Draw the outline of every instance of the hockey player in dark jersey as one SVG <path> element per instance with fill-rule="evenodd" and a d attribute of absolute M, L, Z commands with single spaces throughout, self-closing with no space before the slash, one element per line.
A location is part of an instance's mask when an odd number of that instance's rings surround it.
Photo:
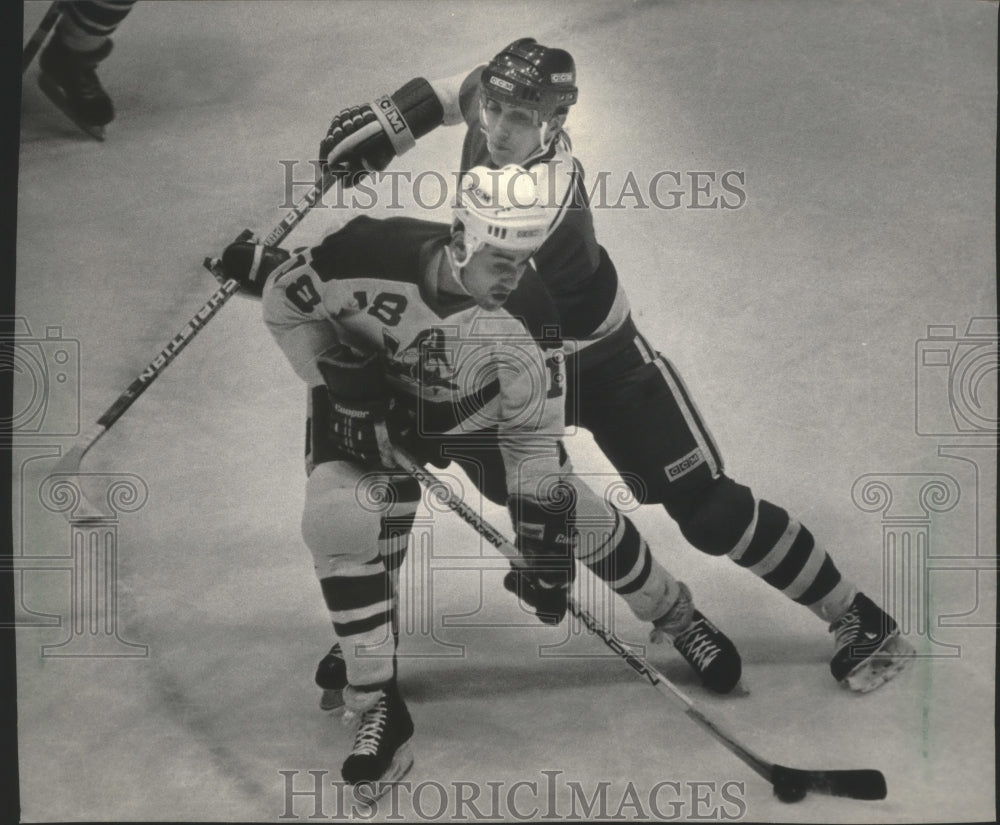
<path fill-rule="evenodd" d="M 523 563 L 509 574 L 513 587 L 544 623 L 556 624 L 564 618 L 576 555 L 585 550 L 598 558 L 629 558 L 619 569 L 625 599 L 636 614 L 667 635 L 711 689 L 728 693 L 740 678 L 740 657 L 731 643 L 694 607 L 690 590 L 655 561 L 634 525 L 576 477 L 561 443 L 564 432 L 564 361 L 556 311 L 528 260 L 546 237 L 551 217 L 544 207 L 520 207 L 506 195 L 530 180 L 522 168 L 504 167 L 500 188 L 483 183 L 497 175 L 484 168 L 469 170 L 451 226 L 404 218 L 381 221 L 359 216 L 312 248 L 293 253 L 245 241 L 229 245 L 221 261 L 226 276 L 238 279 L 245 292 L 262 296 L 264 321 L 294 369 L 308 385 L 307 484 L 302 526 L 337 639 L 337 660 L 344 670 L 343 703 L 359 720 L 354 745 L 341 770 L 345 781 L 355 784 L 398 781 L 413 761 L 407 745 L 414 729 L 397 681 L 396 648 L 397 576 L 421 494 L 417 480 L 396 470 L 391 447 L 400 443 L 424 461 L 444 464 L 455 454 L 481 459 L 473 471 L 493 499 L 508 506 Z"/>
<path fill-rule="evenodd" d="M 135 0 L 77 0 L 60 4 L 62 15 L 52 37 L 40 56 L 39 84 L 44 93 L 83 130 L 99 140 L 104 140 L 105 128 L 115 117 L 112 100 L 102 85 L 96 73 L 97 66 L 110 55 L 113 45 L 111 36 L 131 10 Z"/>
<path fill-rule="evenodd" d="M 818 545 L 809 530 L 781 507 L 759 497 L 725 473 L 721 455 L 674 366 L 637 331 L 613 263 L 595 237 L 581 163 L 573 156 L 564 127 L 570 107 L 577 101 L 576 68 L 570 53 L 524 38 L 511 43 L 483 67 L 434 83 L 419 77 L 368 105 L 354 106 L 336 115 L 320 148 L 321 162 L 337 146 L 337 158 L 353 177 L 383 171 L 394 156 L 411 149 L 417 139 L 441 125 L 467 125 L 460 167 L 520 163 L 532 172 L 554 217 L 552 231 L 533 261 L 557 307 L 569 357 L 568 420 L 587 429 L 641 502 L 663 504 L 689 543 L 707 554 L 728 557 L 825 621 L 835 637 L 830 669 L 837 682 L 862 693 L 878 687 L 901 669 L 913 650 L 900 636 L 895 621 L 840 573 L 829 554 Z M 361 125 L 377 120 L 384 131 L 363 141 L 354 136 Z"/>

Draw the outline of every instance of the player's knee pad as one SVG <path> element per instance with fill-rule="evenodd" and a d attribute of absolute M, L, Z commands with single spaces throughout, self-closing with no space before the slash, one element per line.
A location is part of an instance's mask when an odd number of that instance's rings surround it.
<path fill-rule="evenodd" d="M 317 574 L 320 579 L 343 572 L 344 568 L 366 563 L 379 557 L 383 523 L 394 507 L 391 482 L 385 474 L 365 472 L 346 462 L 327 462 L 316 467 L 308 478 L 301 524 L 303 540 L 312 553 Z"/>
<path fill-rule="evenodd" d="M 675 520 L 685 538 L 696 548 L 710 555 L 721 556 L 731 551 L 738 543 L 753 520 L 755 508 L 753 494 L 749 488 L 739 484 L 724 474 L 711 480 L 708 484 L 678 500 L 673 500 L 665 505 L 668 512 Z"/>

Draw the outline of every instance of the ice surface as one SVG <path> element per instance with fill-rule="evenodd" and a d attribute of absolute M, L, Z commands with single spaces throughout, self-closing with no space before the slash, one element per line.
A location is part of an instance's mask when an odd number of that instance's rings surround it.
<path fill-rule="evenodd" d="M 832 643 L 822 623 L 731 563 L 691 551 L 663 511 L 646 507 L 634 516 L 659 558 L 692 585 L 698 603 L 741 647 L 750 697 L 706 697 L 671 650 L 653 650 L 653 663 L 769 759 L 804 768 L 878 767 L 887 774 L 889 799 L 865 803 L 812 796 L 793 808 L 778 803 L 760 778 L 656 694 L 585 631 L 539 628 L 500 587 L 504 562 L 452 515 L 433 516 L 433 545 L 414 548 L 404 570 L 403 680 L 417 728 L 410 782 L 425 789 L 375 819 L 430 817 L 440 807 L 433 781 L 449 790 L 442 821 L 475 814 L 456 800 L 478 788 L 477 810 L 500 818 L 583 815 L 570 782 L 592 797 L 608 781 L 604 817 L 651 818 L 649 796 L 659 786 L 660 816 L 815 822 L 988 821 L 994 814 L 995 430 L 996 352 L 985 345 L 967 379 L 921 357 L 930 324 L 956 328 L 939 348 L 961 357 L 982 341 L 966 334 L 970 319 L 996 315 L 994 236 L 997 4 L 989 2 L 758 3 L 139 2 L 100 73 L 120 112 L 102 145 L 79 134 L 26 76 L 22 102 L 17 307 L 37 341 L 53 326 L 80 346 L 79 421 L 88 428 L 216 289 L 200 263 L 246 226 L 265 232 L 285 213 L 283 160 L 301 159 L 300 180 L 332 113 L 421 76 L 442 77 L 469 68 L 520 35 L 567 47 L 577 59 L 581 92 L 569 129 L 591 180 L 605 170 L 612 204 L 631 173 L 643 186 L 662 170 L 681 175 L 659 180 L 662 204 L 680 189 L 678 208 L 598 209 L 597 233 L 616 263 L 644 334 L 679 367 L 737 479 L 799 515 L 847 574 L 881 602 L 892 599 L 921 658 L 892 684 L 862 699 L 839 690 L 826 669 Z M 277 820 L 286 812 L 286 776 L 298 791 L 311 786 L 310 769 L 337 780 L 349 733 L 320 711 L 311 671 L 329 644 L 329 624 L 299 531 L 303 390 L 259 321 L 259 305 L 234 298 L 85 458 L 87 472 L 138 476 L 149 498 L 110 527 L 118 546 L 116 631 L 144 656 L 64 658 L 71 632 L 70 526 L 40 504 L 39 491 L 70 434 L 23 433 L 15 450 L 15 551 L 26 557 L 19 575 L 18 694 L 22 806 L 24 820 Z M 462 131 L 438 129 L 392 168 L 453 170 Z M 988 425 L 948 424 L 949 394 L 976 390 Z M 576 466 L 602 484 L 610 468 L 582 432 L 568 441 Z M 898 536 L 918 536 L 931 559 L 903 570 L 891 567 Z M 311 215 L 287 243 L 308 243 L 345 214 L 329 208 Z M 74 412 L 74 380 L 51 387 L 48 426 Z M 623 609 L 595 599 L 626 640 L 642 643 L 645 629 Z M 888 509 L 851 493 L 875 475 L 896 495 Z M 32 32 L 48 3 L 27 2 L 24 27 Z M 291 813 L 303 820 L 316 812 L 309 797 L 296 796 Z M 692 172 L 715 173 L 710 192 L 693 192 Z M 338 819 L 336 791 L 327 786 L 320 813 Z M 506 530 L 505 513 L 487 504 L 483 514 Z M 740 208 L 691 208 L 719 196 Z M 954 493 L 919 498 L 925 481 Z M 720 187 L 723 173 L 742 192 L 745 202 Z M 18 400 L 35 391 L 19 376 Z"/>

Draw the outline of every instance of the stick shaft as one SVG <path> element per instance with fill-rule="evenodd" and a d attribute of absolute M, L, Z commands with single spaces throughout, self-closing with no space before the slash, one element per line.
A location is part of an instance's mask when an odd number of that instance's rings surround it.
<path fill-rule="evenodd" d="M 274 246 L 279 244 L 303 218 L 335 181 L 342 180 L 344 176 L 335 172 L 326 172 L 321 178 L 301 200 L 296 203 L 277 226 L 263 239 L 262 243 L 267 246 Z M 353 134 L 353 143 L 358 146 L 365 141 L 380 134 L 383 130 L 378 121 L 372 121 Z"/>
<path fill-rule="evenodd" d="M 49 7 L 35 31 L 24 47 L 22 55 L 22 76 L 27 69 L 38 51 L 49 34 L 54 28 L 61 16 L 60 0 L 56 0 Z"/>
<path fill-rule="evenodd" d="M 239 289 L 239 284 L 231 278 L 218 289 L 188 322 L 186 326 L 171 340 L 98 420 L 98 424 L 108 428 L 120 417 L 190 342 L 194 337 Z M 264 241 L 264 245 L 277 245 L 296 227 L 321 196 L 332 181 L 320 181 L 315 184 L 267 236 Z"/>
<path fill-rule="evenodd" d="M 126 389 L 98 419 L 97 426 L 67 452 L 57 464 L 57 471 L 70 473 L 78 471 L 83 457 L 116 421 L 125 413 L 197 334 L 239 289 L 239 283 L 231 278 L 224 283 L 132 382 Z M 336 178 L 327 176 L 315 184 L 267 236 L 265 243 L 273 246 L 283 240 L 301 221 Z"/>
<path fill-rule="evenodd" d="M 771 782 L 773 764 L 760 757 L 698 708 L 693 701 L 642 657 L 634 652 L 591 614 L 570 597 L 568 609 L 611 649 L 664 696 L 680 703 L 688 716 L 705 729 L 762 777 Z M 411 455 L 397 445 L 394 449 L 399 467 L 415 477 L 440 501 L 455 512 L 511 561 L 520 556 L 515 546 L 474 510 L 445 483 L 419 465 Z"/>
<path fill-rule="evenodd" d="M 229 280 L 220 287 L 188 322 L 146 367 L 99 419 L 98 423 L 106 429 L 112 426 L 155 380 L 208 322 L 240 288 L 236 280 Z"/>
<path fill-rule="evenodd" d="M 272 231 L 262 241 L 263 245 L 272 246 L 279 245 L 299 223 L 332 184 L 335 178 L 327 176 L 315 184 L 292 208 Z"/>

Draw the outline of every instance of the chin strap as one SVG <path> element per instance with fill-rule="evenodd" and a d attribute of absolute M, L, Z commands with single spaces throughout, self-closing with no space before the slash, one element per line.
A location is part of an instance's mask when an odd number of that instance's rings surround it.
<path fill-rule="evenodd" d="M 536 158 L 541 156 L 547 153 L 559 136 L 566 134 L 561 126 L 552 131 L 546 141 L 546 134 L 548 123 L 547 121 L 539 124 L 539 148 L 533 152 L 523 161 L 518 164 L 523 166 Z M 485 135 L 487 131 L 485 112 L 485 103 L 481 101 L 479 109 L 479 125 L 481 132 Z M 536 118 L 540 116 L 535 109 L 534 114 Z"/>
<path fill-rule="evenodd" d="M 467 265 L 475 251 L 470 251 L 468 245 L 466 245 L 466 256 L 460 261 L 456 258 L 450 245 L 444 248 L 444 252 L 447 260 L 450 266 L 449 274 L 456 285 L 461 289 L 464 294 L 471 296 L 461 279 L 460 271 Z"/>

